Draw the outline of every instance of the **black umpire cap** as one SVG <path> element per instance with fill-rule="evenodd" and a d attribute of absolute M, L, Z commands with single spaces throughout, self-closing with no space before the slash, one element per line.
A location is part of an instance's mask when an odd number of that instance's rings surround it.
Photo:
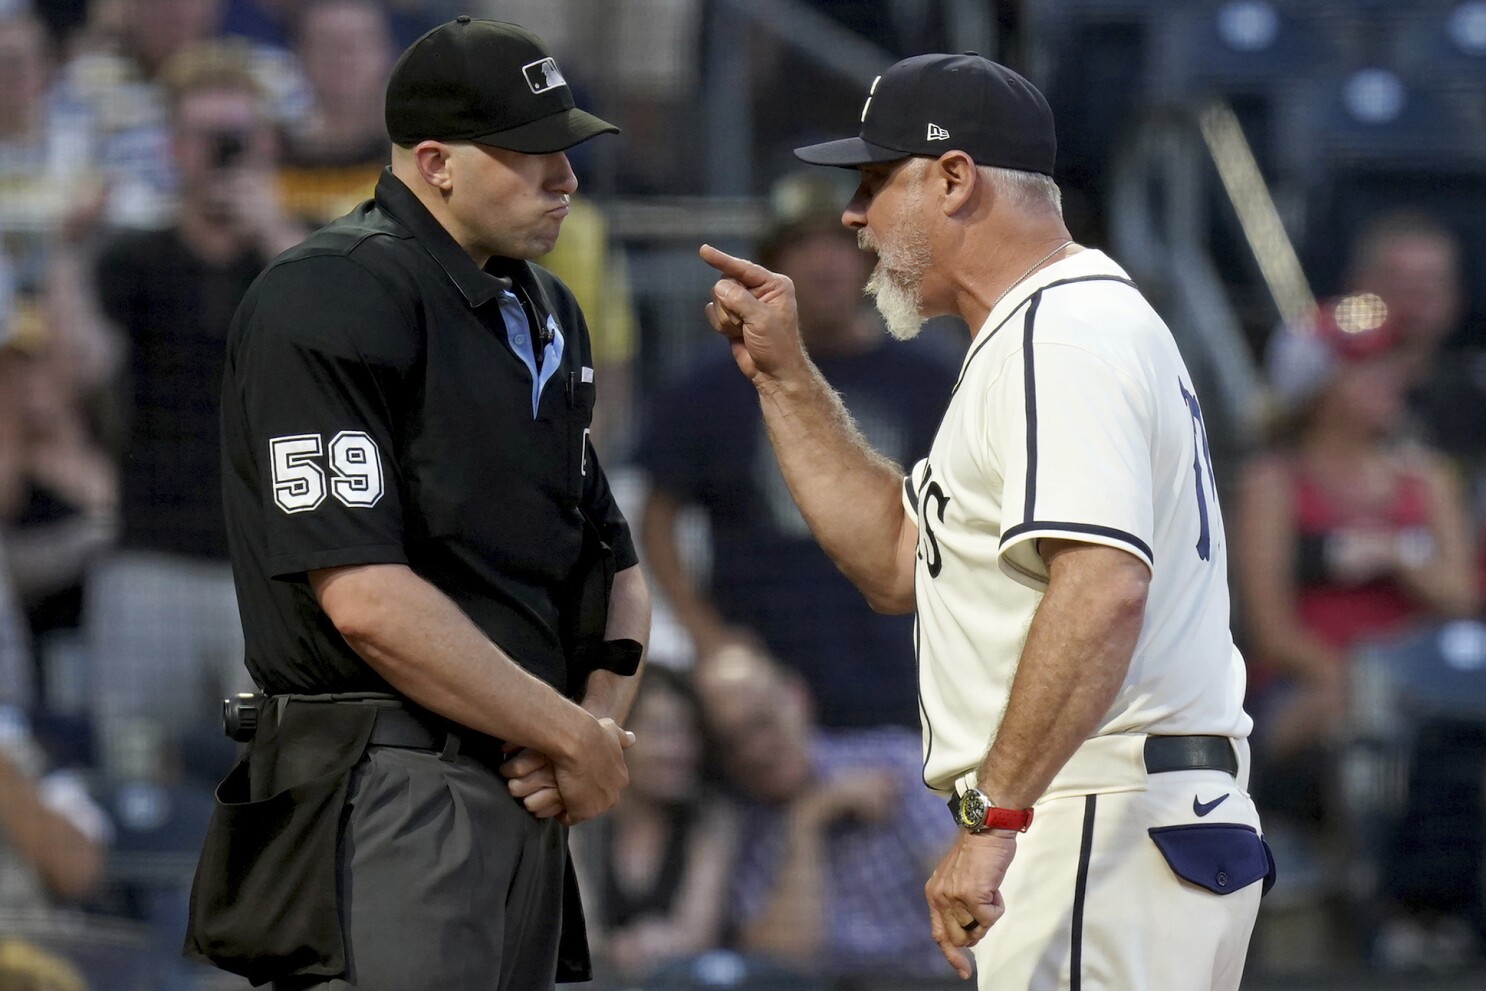
<path fill-rule="evenodd" d="M 862 112 L 859 136 L 798 148 L 794 154 L 807 163 L 851 168 L 874 162 L 889 162 L 912 156 L 936 157 L 950 150 L 966 151 L 977 164 L 1052 175 L 1057 150 L 1052 113 L 1043 95 L 1024 76 L 974 52 L 962 54 L 930 54 L 911 57 L 894 64 L 873 82 Z"/>
<path fill-rule="evenodd" d="M 517 25 L 462 15 L 424 34 L 404 51 L 392 69 L 386 94 L 385 117 L 390 139 L 398 145 L 409 146 L 424 140 L 467 141 L 530 154 L 560 152 L 601 133 L 618 133 L 618 127 L 576 107 L 571 91 L 554 59 L 538 36 Z"/>

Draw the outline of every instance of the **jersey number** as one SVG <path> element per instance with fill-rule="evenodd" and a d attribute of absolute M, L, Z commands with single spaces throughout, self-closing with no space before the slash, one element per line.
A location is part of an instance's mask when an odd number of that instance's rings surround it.
<path fill-rule="evenodd" d="M 1194 393 L 1189 391 L 1179 380 L 1179 387 L 1193 423 L 1194 459 L 1193 463 L 1195 490 L 1199 516 L 1199 534 L 1196 547 L 1199 558 L 1205 562 L 1211 559 L 1211 537 L 1206 488 L 1211 487 L 1216 498 L 1216 486 L 1212 466 L 1212 460 L 1199 403 Z M 1203 481 L 1206 474 L 1206 487 Z"/>
<path fill-rule="evenodd" d="M 314 510 L 323 503 L 327 492 L 327 474 L 318 462 L 326 452 L 320 434 L 303 434 L 270 439 L 270 454 L 274 501 L 283 511 L 290 514 Z M 373 507 L 383 494 L 384 484 L 379 450 L 371 437 L 362 431 L 342 431 L 333 437 L 328 446 L 328 465 L 334 477 L 329 479 L 328 491 L 341 503 L 350 508 Z"/>

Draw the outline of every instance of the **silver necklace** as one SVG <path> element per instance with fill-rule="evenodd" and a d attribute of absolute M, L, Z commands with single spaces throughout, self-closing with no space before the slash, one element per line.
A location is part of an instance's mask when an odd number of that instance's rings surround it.
<path fill-rule="evenodd" d="M 1057 254 L 1075 243 L 1071 238 L 1061 243 L 1031 266 L 1024 274 L 1004 289 L 993 302 L 990 310 L 994 310 L 997 305 L 1005 298 L 1010 291 L 1023 282 L 1033 274 L 1043 265 Z"/>

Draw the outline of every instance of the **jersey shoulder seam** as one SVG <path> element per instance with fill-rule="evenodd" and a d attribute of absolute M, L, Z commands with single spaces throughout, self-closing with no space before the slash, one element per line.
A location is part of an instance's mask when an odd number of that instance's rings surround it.
<path fill-rule="evenodd" d="M 282 257 L 276 261 L 265 271 L 265 275 L 276 269 L 293 265 L 297 263 L 328 259 L 340 258 L 352 265 L 375 284 L 380 292 L 394 305 L 402 308 L 398 299 L 387 288 L 379 272 L 352 255 L 352 251 L 370 237 L 379 236 L 391 236 L 383 232 L 369 231 L 353 244 L 343 249 L 331 250 L 313 250 L 290 257 Z"/>
<path fill-rule="evenodd" d="M 1041 297 L 1049 290 L 1066 286 L 1091 282 L 1113 282 L 1127 286 L 1139 292 L 1138 286 L 1131 280 L 1126 277 L 1110 273 L 1073 277 L 1052 282 L 1038 288 L 1023 299 L 1012 309 L 1002 321 L 988 331 L 984 340 L 975 345 L 967 357 L 952 390 L 952 394 L 959 389 L 968 374 L 970 365 L 1004 326 L 1034 299 Z"/>

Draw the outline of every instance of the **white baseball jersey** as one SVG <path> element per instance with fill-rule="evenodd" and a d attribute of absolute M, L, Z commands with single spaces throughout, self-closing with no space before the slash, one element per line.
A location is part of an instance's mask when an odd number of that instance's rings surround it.
<path fill-rule="evenodd" d="M 970 782 L 1000 722 L 1028 627 L 1046 586 L 1047 570 L 1037 550 L 1038 538 L 1064 538 L 1117 547 L 1143 560 L 1152 570 L 1144 623 L 1125 682 L 1095 734 L 1210 734 L 1246 738 L 1252 723 L 1242 709 L 1245 669 L 1230 634 L 1226 548 L 1200 406 L 1170 331 L 1116 264 L 1099 250 L 1084 250 L 1041 270 L 996 305 L 972 343 L 930 454 L 905 479 L 904 502 L 920 529 L 916 570 L 917 640 L 927 785 L 944 792 Z M 1084 764 L 1079 787 L 1098 792 L 1102 783 Z"/>

